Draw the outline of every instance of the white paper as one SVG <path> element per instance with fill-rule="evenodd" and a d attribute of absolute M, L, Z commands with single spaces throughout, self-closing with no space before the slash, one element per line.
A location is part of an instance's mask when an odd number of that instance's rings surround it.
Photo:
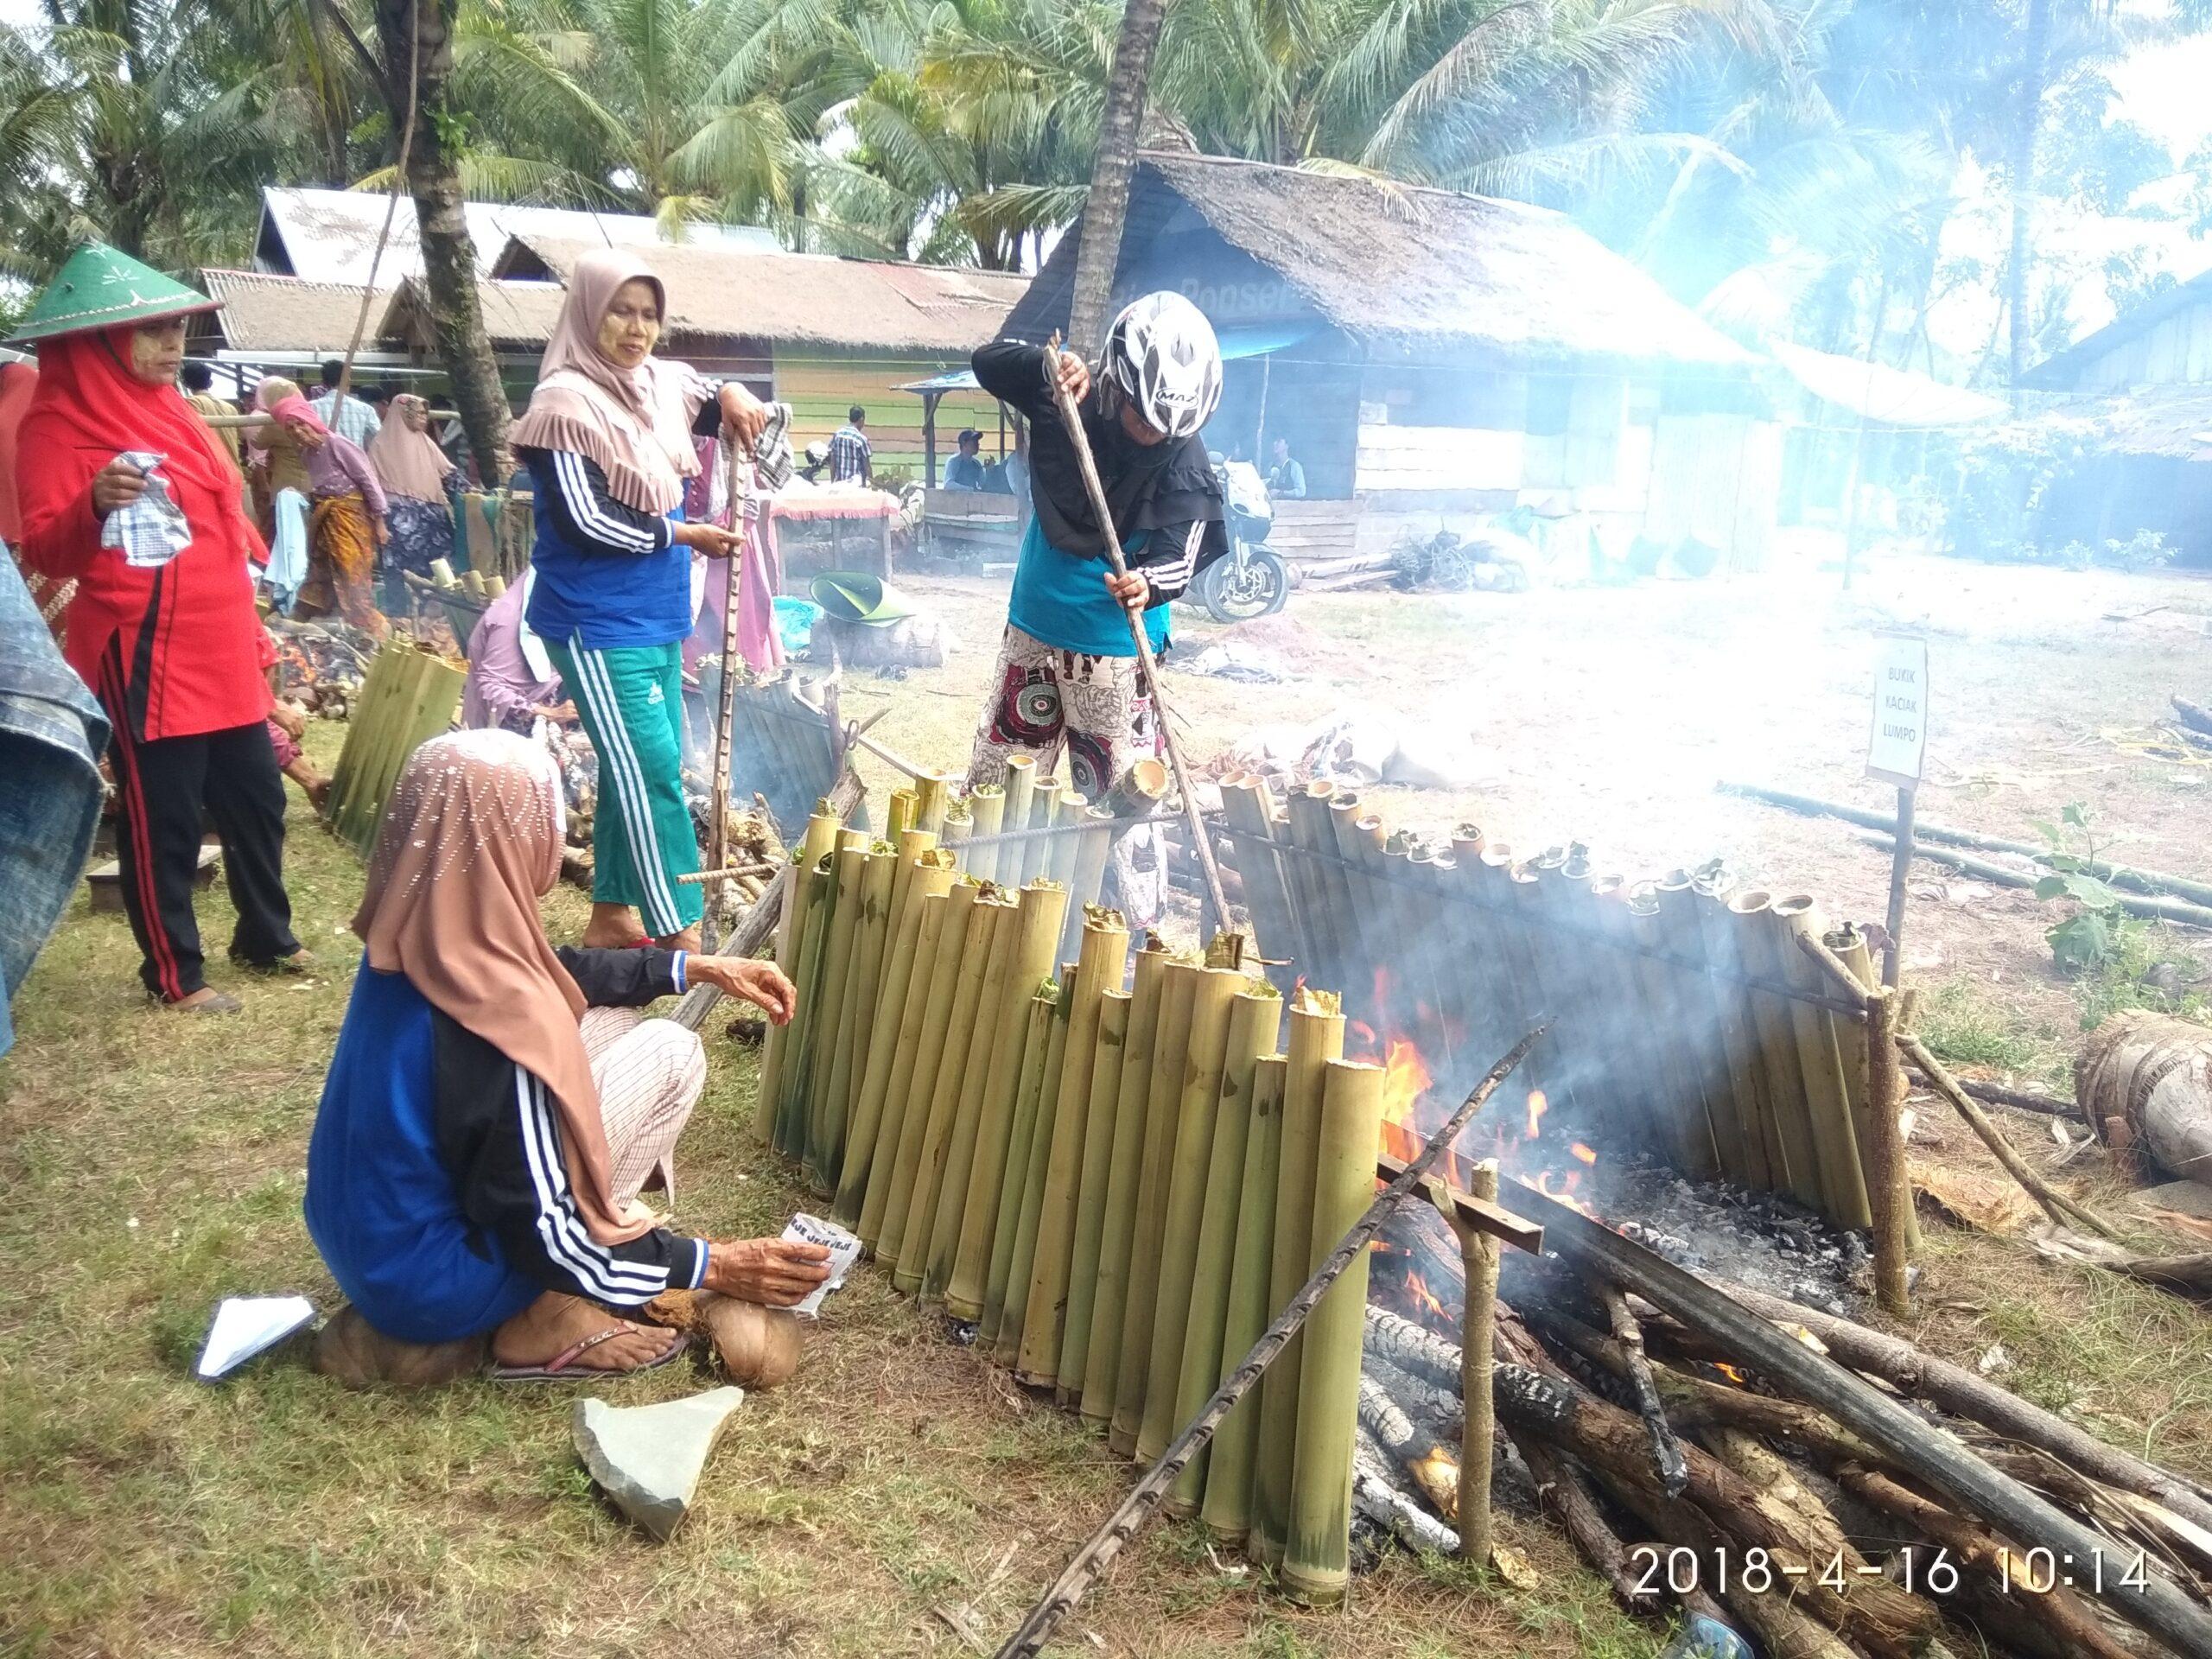
<path fill-rule="evenodd" d="M 800 1317 L 817 1318 L 823 1301 L 830 1292 L 841 1288 L 852 1265 L 859 1259 L 862 1247 L 859 1238 L 839 1225 L 803 1212 L 794 1217 L 782 1236 L 785 1240 L 823 1245 L 830 1250 L 830 1277 L 791 1310 Z"/>
<path fill-rule="evenodd" d="M 1867 762 L 1869 774 L 1902 786 L 1915 786 L 1921 777 L 1927 739 L 1929 677 L 1928 648 L 1923 639 L 1891 635 L 1878 638 L 1874 671 L 1872 720 Z"/>
<path fill-rule="evenodd" d="M 194 1370 L 202 1380 L 217 1378 L 270 1348 L 314 1320 L 315 1308 L 305 1296 L 226 1298 L 219 1305 Z"/>

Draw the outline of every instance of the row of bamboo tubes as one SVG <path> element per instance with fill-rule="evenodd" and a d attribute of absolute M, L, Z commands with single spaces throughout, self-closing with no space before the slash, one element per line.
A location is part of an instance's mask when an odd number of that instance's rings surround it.
<path fill-rule="evenodd" d="M 421 743 L 450 728 L 460 704 L 466 671 L 441 657 L 397 640 L 383 645 L 370 662 L 349 715 L 346 737 L 322 809 L 325 823 L 365 857 L 372 851 L 386 799 L 407 759 Z"/>
<path fill-rule="evenodd" d="M 1273 986 L 1236 967 L 1229 939 L 1204 957 L 1132 939 L 1120 913 L 1091 904 L 1107 859 L 1112 818 L 1019 764 L 1004 785 L 957 798 L 928 779 L 893 810 L 897 846 L 845 830 L 825 811 L 810 820 L 778 949 L 799 988 L 798 1009 L 765 1055 L 756 1128 L 824 1192 L 901 1293 L 974 1326 L 981 1351 L 1096 1427 L 1117 1454 L 1149 1462 L 1165 1449 L 1370 1204 L 1382 1117 L 1382 1070 L 1343 1059 L 1344 1021 L 1334 998 L 1303 990 L 1289 1006 Z M 1348 1584 L 1353 1454 L 1367 1283 L 1363 1256 L 1176 1484 L 1166 1505 L 1264 1563 L 1298 1601 L 1333 1605 Z M 1068 832 L 1014 842 L 983 838 L 1041 821 Z"/>
<path fill-rule="evenodd" d="M 1824 992 L 1824 973 L 1799 941 L 1823 940 L 1870 988 L 1874 981 L 1864 942 L 1848 927 L 1831 931 L 1811 897 L 1732 884 L 1711 867 L 1637 882 L 1593 868 L 1582 848 L 1552 848 L 1528 859 L 1463 824 L 1446 848 L 1395 833 L 1351 791 L 1317 780 L 1278 803 L 1254 773 L 1223 780 L 1224 811 L 1259 951 L 1293 975 L 1371 990 L 1370 1024 L 1413 1039 L 1442 1078 L 1543 1019 L 1552 1029 L 1529 1065 L 1530 1080 L 1575 1121 L 1628 1124 L 1684 1174 L 1786 1192 L 1843 1225 L 1865 1228 L 1872 1221 L 1866 1180 L 1872 1122 L 1863 1022 Z"/>

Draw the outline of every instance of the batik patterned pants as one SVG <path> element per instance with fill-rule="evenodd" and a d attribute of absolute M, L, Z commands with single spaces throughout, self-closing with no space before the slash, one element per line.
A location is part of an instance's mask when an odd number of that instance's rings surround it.
<path fill-rule="evenodd" d="M 1158 731 L 1135 658 L 1086 654 L 1054 648 L 1009 624 L 1005 632 L 992 681 L 993 689 L 976 738 L 967 783 L 969 788 L 1004 782 L 1007 760 L 1016 753 L 1034 757 L 1039 775 L 1052 773 L 1065 749 L 1069 785 L 1095 804 L 1103 802 L 1131 765 L 1161 753 Z M 1139 825 L 1116 836 L 1111 860 L 1119 906 L 1132 928 L 1152 927 L 1160 918 L 1165 899 L 1164 849 L 1153 825 Z"/>
<path fill-rule="evenodd" d="M 579 1027 L 598 1090 L 610 1159 L 610 1189 L 618 1205 L 633 1199 L 655 1170 L 661 1172 L 669 1205 L 675 1204 L 672 1151 L 703 1088 L 707 1066 L 699 1037 L 671 1020 L 649 1018 L 635 1008 L 594 1008 L 584 1013 Z"/>

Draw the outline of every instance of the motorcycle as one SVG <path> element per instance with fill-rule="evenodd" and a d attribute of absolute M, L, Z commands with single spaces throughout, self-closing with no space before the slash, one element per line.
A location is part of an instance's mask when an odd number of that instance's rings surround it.
<path fill-rule="evenodd" d="M 1257 619 L 1279 612 L 1286 603 L 1290 584 L 1287 563 L 1266 542 L 1274 516 L 1268 491 L 1256 467 L 1248 461 L 1216 460 L 1215 469 L 1223 482 L 1226 508 L 1224 526 L 1230 551 L 1205 568 L 1192 588 L 1190 596 L 1217 622 L 1230 623 Z"/>

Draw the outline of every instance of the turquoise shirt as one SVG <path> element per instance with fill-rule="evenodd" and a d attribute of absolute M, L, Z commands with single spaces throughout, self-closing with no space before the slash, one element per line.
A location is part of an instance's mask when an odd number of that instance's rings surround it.
<path fill-rule="evenodd" d="M 1108 592 L 1103 581 L 1109 569 L 1103 559 L 1065 554 L 1046 542 L 1039 519 L 1033 515 L 1021 545 L 1008 607 L 1012 625 L 1049 646 L 1086 655 L 1130 658 L 1136 655 L 1123 607 Z M 1147 633 L 1155 656 L 1165 650 L 1169 641 L 1168 604 L 1155 605 L 1143 613 Z M 1144 547 L 1148 532 L 1140 531 L 1124 545 L 1124 554 L 1135 554 Z"/>

